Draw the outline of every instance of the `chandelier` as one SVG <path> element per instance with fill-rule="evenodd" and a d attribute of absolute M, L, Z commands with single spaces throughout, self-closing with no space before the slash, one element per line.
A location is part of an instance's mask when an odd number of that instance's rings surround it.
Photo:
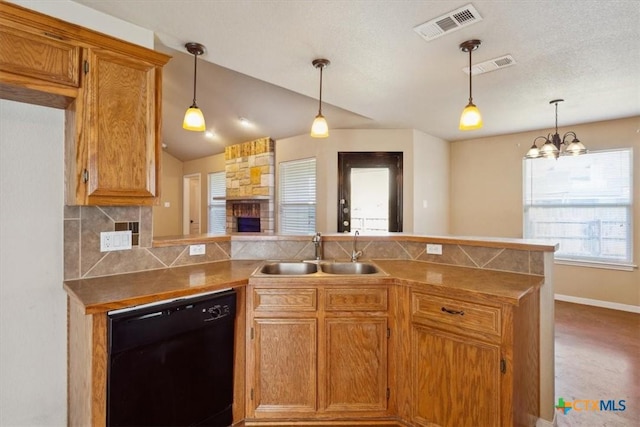
<path fill-rule="evenodd" d="M 587 150 L 584 145 L 580 142 L 576 135 L 573 131 L 566 132 L 561 139 L 558 130 L 558 103 L 565 101 L 562 99 L 556 99 L 549 102 L 551 104 L 555 104 L 555 131 L 554 135 L 548 134 L 547 137 L 539 136 L 535 138 L 531 147 L 524 157 L 530 159 L 542 157 L 547 158 L 557 158 L 561 155 L 570 155 L 574 156 L 586 154 Z M 536 143 L 540 138 L 544 141 L 539 149 Z M 570 143 L 566 142 L 571 139 Z M 561 148 L 564 146 L 564 150 Z"/>

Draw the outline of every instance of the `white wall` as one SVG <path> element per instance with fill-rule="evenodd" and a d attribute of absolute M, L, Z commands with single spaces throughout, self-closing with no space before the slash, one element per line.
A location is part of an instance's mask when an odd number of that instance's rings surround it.
<path fill-rule="evenodd" d="M 413 232 L 414 219 L 413 214 L 413 177 L 414 173 L 413 158 L 413 130 L 409 129 L 397 130 L 346 130 L 334 129 L 330 131 L 330 137 L 325 139 L 314 139 L 307 135 L 303 135 L 277 140 L 275 152 L 276 170 L 276 184 L 278 180 L 278 166 L 280 162 L 313 157 L 317 158 L 317 230 L 327 233 L 337 232 L 337 185 L 338 174 L 337 155 L 338 151 L 398 151 L 403 152 L 403 232 Z"/>
<path fill-rule="evenodd" d="M 66 408 L 66 294 L 63 289 L 63 141 L 64 111 L 0 100 L 0 337 L 0 426 L 17 426 L 66 425 Z"/>
<path fill-rule="evenodd" d="M 440 235 L 445 235 L 449 233 L 449 206 L 450 144 L 446 141 L 417 130 L 413 130 L 413 161 L 414 179 L 413 212 L 414 218 L 413 233 L 417 234 Z"/>

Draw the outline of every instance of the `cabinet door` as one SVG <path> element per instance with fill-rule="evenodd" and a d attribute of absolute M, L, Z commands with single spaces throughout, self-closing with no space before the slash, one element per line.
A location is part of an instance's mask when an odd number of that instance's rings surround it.
<path fill-rule="evenodd" d="M 253 356 L 254 366 L 248 368 L 253 370 L 253 383 L 251 405 L 255 418 L 308 416 L 316 412 L 317 406 L 317 320 L 313 318 L 288 318 L 284 319 L 266 318 L 258 318 L 253 321 L 254 334 L 253 343 Z"/>
<path fill-rule="evenodd" d="M 412 329 L 411 375 L 412 381 L 413 421 L 420 425 L 429 426 L 436 425 L 445 427 L 480 426 L 490 427 L 500 425 L 500 348 L 496 345 L 487 344 L 413 324 Z"/>
<path fill-rule="evenodd" d="M 79 126 L 78 156 L 80 161 L 86 162 L 86 172 L 78 170 L 88 181 L 82 202 L 89 204 L 152 204 L 157 192 L 157 170 L 159 159 L 157 129 L 160 95 L 156 88 L 156 74 L 162 72 L 152 64 L 141 60 L 100 49 L 91 49 L 88 55 L 88 72 L 82 100 L 85 106 Z"/>
<path fill-rule="evenodd" d="M 326 348 L 325 353 L 325 390 L 326 411 L 385 411 L 387 407 L 387 317 L 338 317 L 325 319 Z"/>
<path fill-rule="evenodd" d="M 82 49 L 78 43 L 60 34 L 57 28 L 37 25 L 24 18 L 19 23 L 2 16 L 14 7 L 6 3 L 0 3 L 0 98 L 61 109 L 67 108 L 77 95 L 80 82 L 80 66 Z"/>

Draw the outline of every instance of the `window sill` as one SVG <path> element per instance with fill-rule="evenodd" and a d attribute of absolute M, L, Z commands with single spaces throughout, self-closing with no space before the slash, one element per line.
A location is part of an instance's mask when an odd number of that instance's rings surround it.
<path fill-rule="evenodd" d="M 611 263 L 592 261 L 579 261 L 567 259 L 557 258 L 554 261 L 555 264 L 560 265 L 578 266 L 582 267 L 593 268 L 608 269 L 613 270 L 628 271 L 632 271 L 638 268 L 638 266 L 634 264 L 629 264 Z"/>

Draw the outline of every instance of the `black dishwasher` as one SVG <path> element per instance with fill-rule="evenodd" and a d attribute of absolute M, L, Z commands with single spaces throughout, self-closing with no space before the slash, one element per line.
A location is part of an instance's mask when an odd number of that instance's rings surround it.
<path fill-rule="evenodd" d="M 232 289 L 221 292 L 130 309 L 112 311 L 108 314 L 109 332 L 109 358 L 107 386 L 107 426 L 229 426 L 232 422 L 234 339 L 236 293 Z"/>

